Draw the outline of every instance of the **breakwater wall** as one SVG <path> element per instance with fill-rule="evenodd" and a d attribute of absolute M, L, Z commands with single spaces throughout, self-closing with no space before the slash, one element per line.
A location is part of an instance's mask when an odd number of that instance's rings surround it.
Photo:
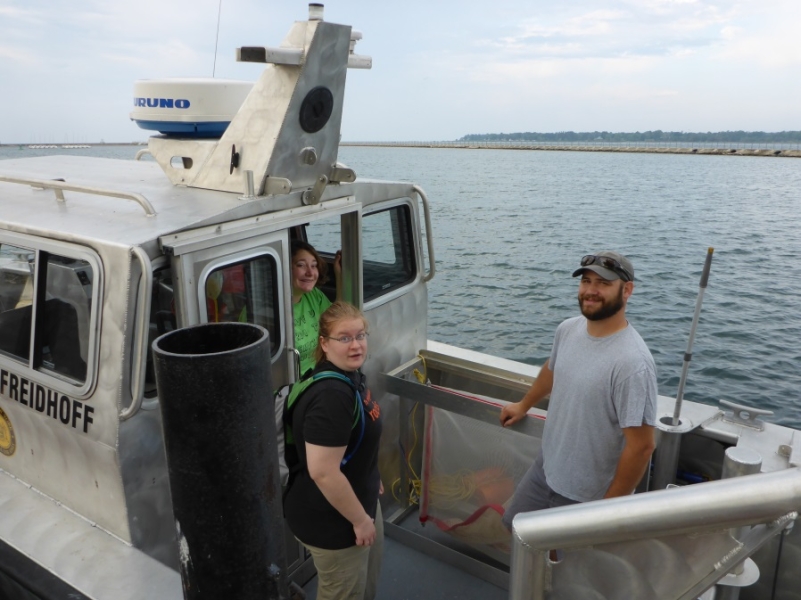
<path fill-rule="evenodd" d="M 709 142 L 690 145 L 677 143 L 666 145 L 648 142 L 640 143 L 614 143 L 592 142 L 558 143 L 516 142 L 340 142 L 342 146 L 402 147 L 419 148 L 487 149 L 557 151 L 612 152 L 672 154 L 685 154 L 739 156 L 792 157 L 801 158 L 801 144 L 778 144 L 774 146 L 767 144 L 752 144 L 742 143 L 730 144 Z"/>

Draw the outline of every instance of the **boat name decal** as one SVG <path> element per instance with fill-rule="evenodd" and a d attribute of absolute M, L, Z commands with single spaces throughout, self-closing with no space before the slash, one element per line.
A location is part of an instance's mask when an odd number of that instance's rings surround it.
<path fill-rule="evenodd" d="M 90 405 L 79 401 L 8 371 L 0 368 L 0 394 L 19 403 L 56 420 L 75 429 L 81 428 L 85 434 L 93 422 L 94 407 Z"/>
<path fill-rule="evenodd" d="M 189 109 L 191 102 L 187 99 L 156 98 L 134 97 L 134 107 L 163 108 L 168 108 Z"/>

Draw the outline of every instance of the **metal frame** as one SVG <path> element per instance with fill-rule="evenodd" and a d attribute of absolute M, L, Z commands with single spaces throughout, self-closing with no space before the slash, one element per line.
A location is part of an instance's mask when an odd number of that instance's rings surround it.
<path fill-rule="evenodd" d="M 801 509 L 801 469 L 796 468 L 773 473 L 753 475 L 624 497 L 591 502 L 517 515 L 513 522 L 510 600 L 544 600 L 549 578 L 549 551 L 554 548 L 568 550 L 606 543 L 619 542 L 669 535 L 705 532 L 756 524 L 765 524 L 751 530 L 734 551 L 718 562 L 717 569 L 697 582 L 680 599 L 686 600 L 694 599 L 753 553 L 772 536 L 778 534 L 794 520 Z"/>
<path fill-rule="evenodd" d="M 500 418 L 501 408 L 487 403 L 479 402 L 467 395 L 434 386 L 423 385 L 414 381 L 405 380 L 400 377 L 410 374 L 413 369 L 422 365 L 421 359 L 415 359 L 386 375 L 386 388 L 389 393 L 395 394 L 403 398 L 412 398 L 417 402 L 465 416 L 500 427 Z M 522 420 L 508 428 L 533 437 L 541 438 L 544 426 L 544 420 L 537 418 L 522 419 Z M 431 362 L 427 364 L 431 369 Z"/>
<path fill-rule="evenodd" d="M 469 396 L 448 389 L 422 384 L 410 379 L 413 369 L 422 368 L 424 358 L 428 369 L 468 376 L 473 380 L 489 382 L 523 393 L 530 386 L 532 379 L 508 372 L 495 367 L 474 363 L 461 359 L 423 350 L 418 357 L 383 375 L 386 392 L 399 396 L 402 408 L 399 412 L 401 438 L 405 437 L 409 431 L 407 419 L 402 417 L 408 414 L 409 405 L 416 402 L 445 410 L 500 427 L 499 420 L 501 408 L 491 404 L 480 402 Z M 504 570 L 478 560 L 429 538 L 402 527 L 401 523 L 418 510 L 416 506 L 406 504 L 385 519 L 385 531 L 388 536 L 408 546 L 471 574 L 503 589 L 509 589 L 509 574 Z M 522 420 L 508 429 L 541 439 L 544 425 L 543 412 L 534 409 L 530 418 Z M 405 469 L 401 468 L 401 489 L 408 489 L 408 481 Z"/>
<path fill-rule="evenodd" d="M 355 201 L 355 196 L 349 195 L 319 204 L 292 209 L 275 214 L 260 215 L 161 236 L 158 243 L 165 253 L 176 256 L 212 247 L 223 246 L 267 233 L 289 229 L 295 226 L 339 214 L 362 209 L 361 203 Z"/>
<path fill-rule="evenodd" d="M 408 293 L 413 286 L 418 284 L 418 280 L 425 281 L 421 267 L 422 255 L 419 251 L 421 241 L 418 223 L 418 211 L 416 203 L 406 195 L 371 204 L 367 207 L 363 205 L 362 216 L 362 222 L 376 214 L 404 207 L 408 207 L 410 214 L 410 225 L 413 235 L 413 252 L 415 252 L 416 270 L 415 277 L 399 287 L 383 294 L 366 299 L 362 298 L 364 310 L 372 310 Z M 361 278 L 363 282 L 363 268 Z M 360 241 L 363 236 L 359 235 Z"/>
<path fill-rule="evenodd" d="M 262 257 L 268 256 L 274 261 L 277 273 L 275 281 L 282 283 L 284 267 L 281 255 L 276 249 L 268 244 L 272 243 L 283 242 L 282 238 L 265 242 L 239 252 L 221 254 L 209 259 L 203 258 L 196 262 L 204 264 L 197 275 L 196 296 L 197 306 L 199 307 L 197 316 L 199 323 L 208 323 L 208 316 L 200 307 L 204 306 L 206 295 L 206 283 L 210 273 L 224 267 Z M 276 311 L 277 316 L 283 314 L 283 294 L 278 295 L 279 302 Z M 284 339 L 271 358 L 275 358 L 283 349 Z"/>
<path fill-rule="evenodd" d="M 82 384 L 78 385 L 66 378 L 48 370 L 31 368 L 31 355 L 23 362 L 0 355 L 0 362 L 4 362 L 16 370 L 23 370 L 26 378 L 49 387 L 73 398 L 82 399 L 90 397 L 94 392 L 98 373 L 97 358 L 101 332 L 100 327 L 105 278 L 103 261 L 92 247 L 37 236 L 3 230 L 0 233 L 0 242 L 24 247 L 36 253 L 36 269 L 34 284 L 34 295 L 38 295 L 39 264 L 41 251 L 87 261 L 93 269 L 92 305 L 89 326 L 89 335 L 86 360 L 87 366 L 86 379 Z M 35 351 L 31 343 L 31 353 Z"/>
<path fill-rule="evenodd" d="M 544 599 L 550 576 L 549 550 L 556 547 L 567 550 L 595 545 L 668 535 L 716 531 L 756 524 L 716 566 L 714 570 L 696 582 L 681 596 L 681 600 L 693 600 L 743 562 L 770 539 L 789 526 L 801 510 L 801 468 L 750 476 L 661 491 L 519 515 L 514 519 L 513 548 L 509 573 L 403 527 L 402 522 L 416 512 L 417 507 L 406 503 L 386 519 L 386 534 L 408 546 L 510 591 L 510 599 Z M 530 378 L 495 367 L 434 352 L 422 351 L 421 355 L 383 376 L 387 392 L 399 396 L 402 407 L 398 415 L 406 416 L 412 402 L 418 402 L 498 426 L 500 408 L 454 391 L 418 383 L 412 376 L 412 371 L 423 366 L 424 359 L 426 368 L 524 392 L 530 385 Z M 544 420 L 533 418 L 524 420 L 511 428 L 527 435 L 542 438 Z M 408 434 L 408 423 L 400 416 L 401 438 Z M 405 470 L 401 469 L 401 489 L 408 488 Z"/>

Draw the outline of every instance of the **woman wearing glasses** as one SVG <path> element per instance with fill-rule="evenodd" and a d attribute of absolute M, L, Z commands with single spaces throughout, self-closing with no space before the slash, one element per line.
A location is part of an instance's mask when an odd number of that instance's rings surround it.
<path fill-rule="evenodd" d="M 318 325 L 320 316 L 332 303 L 318 287 L 327 281 L 327 264 L 310 244 L 299 240 L 293 240 L 291 246 L 292 281 L 295 346 L 300 355 L 300 368 L 299 377 L 302 378 L 312 370 L 315 364 L 314 353 L 318 336 Z M 334 261 L 337 296 L 339 300 L 341 287 L 341 252 L 337 252 Z"/>
<path fill-rule="evenodd" d="M 320 317 L 318 342 L 314 358 L 318 361 L 311 377 L 328 372 L 303 391 L 286 418 L 291 422 L 299 463 L 284 498 L 284 512 L 293 533 L 308 549 L 312 556 L 318 573 L 318 600 L 328 600 L 347 598 L 371 600 L 375 596 L 383 543 L 383 524 L 378 497 L 383 490 L 378 471 L 378 450 L 382 426 L 379 407 L 373 400 L 360 370 L 367 356 L 367 323 L 362 313 L 352 305 L 336 301 Z M 331 371 L 344 378 L 330 376 Z"/>

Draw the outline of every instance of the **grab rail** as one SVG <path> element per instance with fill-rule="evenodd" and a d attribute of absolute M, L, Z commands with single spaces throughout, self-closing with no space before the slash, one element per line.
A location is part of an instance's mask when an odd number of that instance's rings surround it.
<path fill-rule="evenodd" d="M 732 528 L 760 523 L 772 523 L 774 533 L 784 528 L 801 510 L 801 467 L 767 474 L 758 474 L 623 497 L 516 515 L 513 522 L 510 599 L 543 600 L 547 576 L 548 552 L 555 548 L 566 550 L 601 544 L 688 533 Z M 752 530 L 751 540 L 743 540 L 744 547 L 761 545 L 767 539 L 764 532 Z M 709 586 L 718 580 L 706 577 L 690 591 L 696 592 L 702 584 Z M 741 553 L 731 560 L 745 559 L 748 553 Z"/>
<path fill-rule="evenodd" d="M 412 186 L 414 191 L 420 196 L 423 206 L 424 211 L 425 229 L 428 252 L 429 266 L 429 272 L 423 277 L 423 281 L 426 282 L 430 281 L 434 276 L 435 272 L 435 267 L 434 250 L 430 212 L 428 199 L 421 187 L 416 184 Z"/>
<path fill-rule="evenodd" d="M 134 416 L 139 410 L 142 404 L 144 393 L 144 383 L 146 367 L 145 356 L 146 349 L 145 345 L 149 335 L 149 318 L 151 310 L 151 294 L 153 277 L 150 259 L 141 247 L 131 247 L 131 253 L 141 262 L 142 274 L 140 279 L 139 300 L 137 304 L 136 320 L 134 330 L 136 336 L 133 353 L 133 366 L 131 380 L 131 402 L 128 407 L 120 412 L 119 417 L 120 421 L 124 421 Z"/>
<path fill-rule="evenodd" d="M 60 180 L 47 180 L 28 178 L 11 177 L 4 175 L 0 175 L 0 182 L 15 183 L 25 185 L 29 185 L 36 188 L 54 190 L 57 201 L 62 202 L 66 202 L 63 192 L 70 191 L 123 199 L 135 201 L 143 208 L 147 216 L 151 217 L 156 215 L 156 211 L 150 202 L 141 194 L 111 190 L 67 183 Z"/>

